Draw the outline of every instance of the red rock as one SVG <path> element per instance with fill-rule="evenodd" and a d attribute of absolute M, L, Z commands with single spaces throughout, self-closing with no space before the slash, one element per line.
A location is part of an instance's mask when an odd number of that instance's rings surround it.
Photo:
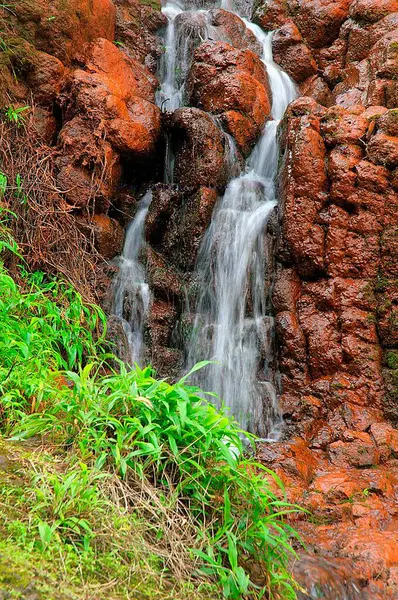
<path fill-rule="evenodd" d="M 293 23 L 288 22 L 275 32 L 272 40 L 273 58 L 290 77 L 295 81 L 300 83 L 317 73 L 317 64 L 310 50 L 303 41 L 301 34 L 297 27 Z"/>
<path fill-rule="evenodd" d="M 389 110 L 386 107 L 382 106 L 369 106 L 364 112 L 362 115 L 365 118 L 371 121 L 381 116 L 386 112 Z"/>
<path fill-rule="evenodd" d="M 46 144 L 51 145 L 55 139 L 56 134 L 57 126 L 56 120 L 52 113 L 45 109 L 39 106 L 35 106 L 32 110 L 30 119 L 34 130 L 37 136 L 43 140 Z"/>
<path fill-rule="evenodd" d="M 385 110 L 382 115 L 377 121 L 378 129 L 382 132 L 388 135 L 398 137 L 398 109 L 396 110 Z"/>
<path fill-rule="evenodd" d="M 210 11 L 211 25 L 217 28 L 218 35 L 217 37 L 227 42 L 237 49 L 244 50 L 248 49 L 260 55 L 261 56 L 262 49 L 259 44 L 253 32 L 247 28 L 242 19 L 235 14 L 222 9 L 213 9 Z"/>
<path fill-rule="evenodd" d="M 342 354 L 340 340 L 340 336 L 337 325 L 337 316 L 333 313 L 318 313 L 311 304 L 305 306 L 305 299 L 301 299 L 298 306 L 299 322 L 306 337 L 307 345 L 307 360 L 311 375 L 314 378 L 334 373 L 342 363 Z"/>
<path fill-rule="evenodd" d="M 158 108 L 153 104 L 144 100 L 138 100 L 134 104 L 127 114 L 121 117 L 110 120 L 107 125 L 108 134 L 108 138 L 115 149 L 122 153 L 131 153 L 136 156 L 144 156 L 149 155 L 155 151 L 155 145 L 160 133 L 160 113 Z"/>
<path fill-rule="evenodd" d="M 119 159 L 118 155 L 109 144 L 93 135 L 89 122 L 79 116 L 64 124 L 59 136 L 59 145 L 60 155 L 56 162 L 58 168 L 57 183 L 64 194 L 69 204 L 81 208 L 85 207 L 93 200 L 95 196 L 104 198 L 109 206 L 109 199 L 114 193 L 121 174 Z"/>
<path fill-rule="evenodd" d="M 325 475 L 320 475 L 314 479 L 311 485 L 311 489 L 321 493 L 329 500 L 338 500 L 351 497 L 356 493 L 362 491 L 362 483 L 353 471 L 339 471 L 331 470 L 331 472 Z"/>
<path fill-rule="evenodd" d="M 300 295 L 300 281 L 298 276 L 294 269 L 278 269 L 273 291 L 273 305 L 277 313 L 285 311 L 289 311 L 294 312 L 295 310 L 296 302 Z"/>
<path fill-rule="evenodd" d="M 370 428 L 377 427 L 382 420 L 382 416 L 381 411 L 376 410 L 376 409 L 360 407 L 355 404 L 347 402 L 342 405 L 340 411 L 346 425 L 350 429 L 358 431 L 366 431 Z"/>
<path fill-rule="evenodd" d="M 368 127 L 368 123 L 365 118 L 343 107 L 333 106 L 327 112 L 321 122 L 321 127 L 322 133 L 327 144 L 333 146 L 337 144 L 359 144 L 362 137 L 366 134 Z"/>
<path fill-rule="evenodd" d="M 13 9 L 17 16 L 20 23 L 24 24 L 29 36 L 34 42 L 35 47 L 40 50 L 52 55 L 67 64 L 78 54 L 79 54 L 87 43 L 99 38 L 114 39 L 116 11 L 112 0 L 68 0 L 67 4 L 50 2 L 46 0 L 38 0 L 34 2 L 27 0 L 19 0 Z"/>
<path fill-rule="evenodd" d="M 116 5 L 117 9 L 115 33 L 114 39 L 123 44 L 123 49 L 130 57 L 135 59 L 144 64 L 152 73 L 156 72 L 157 64 L 162 51 L 159 37 L 156 34 L 159 29 L 167 23 L 167 19 L 160 11 L 161 8 L 160 1 L 155 0 L 151 3 L 146 4 L 142 3 L 137 0 L 117 0 Z"/>
<path fill-rule="evenodd" d="M 68 203 L 74 208 L 82 208 L 87 207 L 93 197 L 92 179 L 89 173 L 80 167 L 68 164 L 61 167 L 57 176 L 57 185 L 61 193 L 65 196 Z"/>
<path fill-rule="evenodd" d="M 277 314 L 276 327 L 277 335 L 282 341 L 283 346 L 281 350 L 283 358 L 291 357 L 298 361 L 305 361 L 306 357 L 306 341 L 302 330 L 295 314 L 287 311 Z"/>
<path fill-rule="evenodd" d="M 163 253 L 178 267 L 185 271 L 189 271 L 194 269 L 198 251 L 205 232 L 210 223 L 214 207 L 217 201 L 218 197 L 216 190 L 209 188 L 201 187 L 198 191 L 187 199 L 182 206 L 172 213 L 165 236 L 162 248 Z"/>
<path fill-rule="evenodd" d="M 381 458 L 384 462 L 389 459 L 392 453 L 398 455 L 398 430 L 393 428 L 390 424 L 379 422 L 381 423 L 375 423 L 371 425 L 370 430 L 380 452 Z"/>
<path fill-rule="evenodd" d="M 207 187 L 222 188 L 228 180 L 228 172 L 225 154 L 225 139 L 220 130 L 207 113 L 196 108 L 182 108 L 174 112 L 171 121 L 171 128 L 176 158 L 175 163 L 175 181 L 190 188 Z"/>
<path fill-rule="evenodd" d="M 385 167 L 377 165 L 368 161 L 364 160 L 355 165 L 355 170 L 357 174 L 357 180 L 359 187 L 368 189 L 368 190 L 382 193 L 388 186 L 389 182 L 390 173 Z"/>
<path fill-rule="evenodd" d="M 373 528 L 371 531 L 357 531 L 350 536 L 343 550 L 343 553 L 352 557 L 358 561 L 365 562 L 370 572 L 364 573 L 364 577 L 377 576 L 387 567 L 398 565 L 398 535 L 393 532 L 381 532 Z"/>
<path fill-rule="evenodd" d="M 96 214 L 91 218 L 94 225 L 94 232 L 95 242 L 97 249 L 104 258 L 109 260 L 122 253 L 124 238 L 124 230 L 117 221 L 103 214 Z"/>
<path fill-rule="evenodd" d="M 153 93 L 157 85 L 157 81 L 145 68 L 142 64 L 130 58 L 112 43 L 105 39 L 100 39 L 89 45 L 85 53 L 85 67 L 90 73 L 94 73 L 98 75 L 101 81 L 107 88 L 109 95 L 113 95 L 123 100 L 127 103 L 132 100 L 137 96 L 148 100 L 153 100 Z"/>
<path fill-rule="evenodd" d="M 146 253 L 146 269 L 150 286 L 156 297 L 172 302 L 177 298 L 180 298 L 183 293 L 183 287 L 180 275 L 177 270 L 167 263 L 160 253 L 154 251 L 152 248 L 148 247 Z"/>
<path fill-rule="evenodd" d="M 259 3 L 255 11 L 254 17 L 256 22 L 265 30 L 274 30 L 281 26 L 288 20 L 287 14 L 287 0 L 270 0 L 265 3 Z"/>
<path fill-rule="evenodd" d="M 398 74 L 398 60 L 397 62 L 398 49 L 397 45 L 398 39 L 398 31 L 395 30 L 383 36 L 372 48 L 369 54 L 369 62 L 371 73 L 370 75 L 372 79 L 381 78 L 395 80 Z M 394 108 L 395 106 L 390 107 Z"/>
<path fill-rule="evenodd" d="M 390 13 L 397 12 L 398 10 L 398 4 L 397 0 L 355 0 L 351 3 L 349 13 L 351 17 L 361 22 L 365 21 L 373 23 L 381 19 Z"/>
<path fill-rule="evenodd" d="M 334 40 L 338 37 L 340 27 L 343 22 L 348 16 L 349 0 L 334 0 L 326 2 L 321 0 L 288 0 L 289 12 L 294 15 L 294 19 L 302 34 L 305 39 L 312 47 L 319 48 L 325 46 L 330 46 Z"/>
<path fill-rule="evenodd" d="M 150 335 L 152 348 L 156 349 L 157 347 L 162 346 L 168 347 L 171 335 L 176 322 L 177 312 L 176 306 L 172 303 L 164 300 L 155 299 L 151 305 L 148 317 L 148 324 Z"/>
<path fill-rule="evenodd" d="M 318 103 L 326 107 L 330 106 L 332 102 L 332 96 L 329 88 L 324 79 L 316 75 L 315 75 L 305 80 L 300 86 L 300 91 L 303 96 L 310 96 Z"/>
<path fill-rule="evenodd" d="M 350 434 L 346 436 L 346 443 L 340 440 L 330 444 L 328 448 L 328 454 L 331 462 L 335 465 L 348 465 L 354 467 L 368 467 L 379 463 L 379 453 L 370 436 L 363 432 L 347 432 Z"/>
<path fill-rule="evenodd" d="M 334 433 L 332 428 L 327 422 L 318 420 L 315 425 L 315 427 L 312 427 L 309 435 L 311 440 L 310 445 L 311 448 L 326 450 L 327 446 L 334 440 Z"/>
<path fill-rule="evenodd" d="M 30 68 L 26 80 L 27 83 L 31 89 L 35 99 L 39 103 L 45 105 L 52 105 L 57 95 L 60 91 L 63 83 L 63 79 L 66 74 L 66 70 L 62 62 L 54 56 L 42 52 L 38 52 L 33 55 L 32 65 Z"/>
<path fill-rule="evenodd" d="M 367 148 L 367 153 L 368 157 L 373 163 L 383 165 L 392 169 L 398 165 L 398 137 L 392 136 L 382 133 L 378 133 L 372 137 Z"/>
<path fill-rule="evenodd" d="M 327 265 L 328 273 L 334 277 L 375 277 L 377 273 L 378 241 L 377 236 L 373 235 L 364 236 L 349 230 L 349 214 L 337 207 L 330 207 L 328 216 L 325 220 L 329 225 L 326 238 L 325 259 Z"/>
<path fill-rule="evenodd" d="M 264 66 L 259 57 L 249 50 L 239 50 L 224 42 L 205 42 L 196 50 L 187 85 L 189 92 L 190 101 L 194 106 L 215 114 L 220 114 L 232 111 L 241 113 L 241 118 L 239 122 L 230 114 L 226 117 L 225 121 L 232 135 L 236 134 L 238 144 L 246 155 L 260 134 L 271 109 L 270 93 L 267 74 Z M 246 121 L 246 136 L 244 136 L 245 130 L 242 126 L 242 120 Z"/>

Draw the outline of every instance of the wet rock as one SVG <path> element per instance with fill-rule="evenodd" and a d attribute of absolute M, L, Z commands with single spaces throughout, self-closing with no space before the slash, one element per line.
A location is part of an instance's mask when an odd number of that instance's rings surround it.
<path fill-rule="evenodd" d="M 93 133 L 90 122 L 81 117 L 75 117 L 64 125 L 58 139 L 59 156 L 56 160 L 57 171 L 57 183 L 67 202 L 74 207 L 82 208 L 86 207 L 96 199 L 105 208 L 109 207 L 109 198 L 113 195 L 121 174 L 119 156 L 109 143 L 97 138 Z"/>
<path fill-rule="evenodd" d="M 306 592 L 298 592 L 298 600 L 306 600 L 310 598 L 322 598 L 325 600 L 335 600 L 339 598 L 346 600 L 371 600 L 367 593 L 363 591 L 360 578 L 356 577 L 350 565 L 345 561 L 341 559 L 329 559 L 322 557 L 307 555 L 300 555 L 294 566 L 294 575 L 299 584 L 303 587 Z"/>
<path fill-rule="evenodd" d="M 387 568 L 398 564 L 398 533 L 385 531 L 383 532 L 373 529 L 362 531 L 356 531 L 350 536 L 343 550 L 343 554 L 348 554 L 361 564 L 364 569 L 364 577 L 375 577 Z"/>
<path fill-rule="evenodd" d="M 281 67 L 295 82 L 300 83 L 317 73 L 317 64 L 309 48 L 305 44 L 298 28 L 293 23 L 289 22 L 276 31 L 272 40 L 273 58 Z"/>
<path fill-rule="evenodd" d="M 156 348 L 160 346 L 167 347 L 169 344 L 171 335 L 176 322 L 177 314 L 177 310 L 173 303 L 168 302 L 164 300 L 155 299 L 150 308 L 147 320 L 151 345 L 152 348 Z"/>
<path fill-rule="evenodd" d="M 382 133 L 378 133 L 373 136 L 368 145 L 367 152 L 368 157 L 373 163 L 383 165 L 391 169 L 395 168 L 398 164 L 398 137 L 393 136 Z"/>
<path fill-rule="evenodd" d="M 95 214 L 92 218 L 95 241 L 96 248 L 105 259 L 111 259 L 121 254 L 123 248 L 124 238 L 124 231 L 120 224 L 115 220 L 103 214 Z"/>
<path fill-rule="evenodd" d="M 201 187 L 196 193 L 186 199 L 180 208 L 173 213 L 169 226 L 166 232 L 163 247 L 164 252 L 176 266 L 184 271 L 192 271 L 194 268 L 200 244 L 207 229 L 210 223 L 214 207 L 216 203 L 218 196 L 215 190 L 210 188 Z"/>
<path fill-rule="evenodd" d="M 225 115 L 224 121 L 230 133 L 235 139 L 243 153 L 247 154 L 261 133 L 266 120 L 270 113 L 271 107 L 270 93 L 267 74 L 264 66 L 258 56 L 249 50 L 239 50 L 224 42 L 206 42 L 196 49 L 187 85 L 191 104 L 206 111 L 218 115 Z M 232 111 L 241 115 L 239 120 L 231 116 Z"/>
<path fill-rule="evenodd" d="M 66 105 L 65 122 L 59 136 L 60 155 L 57 159 L 57 181 L 68 202 L 75 206 L 84 207 L 96 200 L 97 209 L 107 210 L 121 176 L 120 153 L 139 160 L 146 160 L 154 151 L 160 131 L 160 111 L 153 103 L 156 80 L 138 63 L 130 58 L 105 39 L 101 39 L 87 47 L 85 55 L 85 68 L 74 71 L 66 83 L 63 93 L 63 101 Z"/>
<path fill-rule="evenodd" d="M 196 108 L 182 108 L 174 112 L 170 120 L 170 128 L 173 147 L 175 155 L 175 181 L 187 188 L 196 189 L 202 186 L 216 188 L 224 188 L 229 178 L 228 151 L 226 147 L 226 139 L 211 117 L 205 112 Z"/>
<path fill-rule="evenodd" d="M 304 105 L 300 99 L 290 105 L 285 120 L 289 125 L 284 129 L 285 143 L 285 155 L 284 176 L 281 182 L 281 199 L 279 212 L 283 230 L 282 236 L 284 244 L 279 250 L 279 254 L 283 260 L 294 261 L 300 273 L 306 275 L 316 273 L 323 269 L 324 251 L 324 232 L 317 221 L 317 213 L 323 206 L 326 198 L 324 194 L 327 188 L 326 160 L 326 151 L 322 137 L 319 131 L 320 118 L 315 114 L 320 106 L 310 102 Z"/>
<path fill-rule="evenodd" d="M 37 49 L 52 55 L 67 65 L 78 53 L 79 55 L 86 44 L 98 38 L 104 38 L 110 40 L 114 39 L 116 11 L 113 2 L 109 0 L 68 0 L 68 4 L 60 2 L 48 2 L 48 0 L 39 0 L 35 3 L 28 0 L 20 0 L 13 9 L 24 30 L 25 36 L 31 39 Z"/>
<path fill-rule="evenodd" d="M 339 465 L 348 465 L 363 468 L 378 464 L 380 457 L 379 453 L 369 434 L 362 432 L 347 432 L 346 436 L 347 442 L 340 440 L 329 445 L 328 454 L 332 464 Z"/>
<path fill-rule="evenodd" d="M 107 339 L 110 343 L 113 351 L 117 357 L 125 363 L 129 363 L 131 359 L 131 355 L 129 343 L 123 324 L 122 320 L 114 315 L 110 315 L 107 320 Z"/>
<path fill-rule="evenodd" d="M 227 42 L 237 49 L 244 50 L 248 49 L 261 56 L 262 50 L 261 46 L 253 33 L 253 32 L 248 29 L 243 21 L 237 15 L 222 9 L 214 9 L 210 11 L 210 22 L 213 27 L 216 28 L 216 35 L 218 40 L 222 40 Z"/>
<path fill-rule="evenodd" d="M 345 144 L 349 143 L 354 144 L 361 145 L 361 140 L 366 133 L 368 128 L 368 121 L 354 109 L 350 110 L 340 106 L 332 106 L 327 112 L 321 122 L 321 131 L 326 143 L 331 146 L 338 144 Z"/>
<path fill-rule="evenodd" d="M 270 0 L 266 2 L 259 2 L 255 10 L 254 17 L 255 22 L 259 24 L 265 31 L 272 31 L 277 29 L 288 21 L 287 10 L 287 4 L 286 0 Z"/>
<path fill-rule="evenodd" d="M 321 0 L 288 0 L 289 12 L 294 15 L 294 20 L 304 38 L 312 47 L 319 48 L 325 46 L 330 46 L 334 40 L 338 37 L 340 27 L 347 17 L 350 4 L 349 0 L 333 0 L 333 2 L 325 2 Z"/>
<path fill-rule="evenodd" d="M 56 136 L 57 126 L 56 120 L 51 112 L 39 106 L 35 106 L 32 110 L 31 115 L 31 122 L 34 130 L 37 136 L 43 140 L 45 144 L 51 145 L 54 141 Z"/>
<path fill-rule="evenodd" d="M 161 254 L 148 247 L 146 254 L 146 268 L 148 277 L 148 281 L 157 298 L 171 303 L 178 299 L 182 299 L 183 291 L 183 283 L 181 275 L 177 270 L 167 263 Z"/>
<path fill-rule="evenodd" d="M 76 112 L 84 113 L 93 120 L 100 119 L 98 135 L 102 128 L 116 149 L 122 152 L 128 152 L 138 155 L 147 155 L 153 150 L 160 131 L 160 110 L 153 104 L 156 81 L 145 69 L 142 65 L 131 59 L 107 40 L 99 40 L 94 44 L 90 45 L 85 58 L 86 71 L 80 70 L 75 71 L 68 85 L 68 95 L 71 100 L 68 110 L 68 116 Z"/>
<path fill-rule="evenodd" d="M 32 65 L 30 66 L 26 81 L 28 85 L 31 89 L 35 99 L 39 104 L 51 106 L 62 87 L 64 77 L 66 76 L 67 71 L 61 61 L 55 57 L 44 52 L 35 52 L 32 59 Z"/>
<path fill-rule="evenodd" d="M 115 39 L 119 42 L 123 44 L 123 49 L 127 52 L 130 57 L 135 59 L 144 64 L 153 74 L 156 71 L 158 58 L 160 57 L 162 50 L 159 37 L 155 34 L 159 29 L 166 24 L 166 18 L 160 11 L 161 5 L 155 1 L 151 3 L 142 3 L 137 0 L 115 0 L 116 9 L 116 16 Z"/>
<path fill-rule="evenodd" d="M 373 23 L 383 18 L 387 14 L 395 12 L 398 10 L 397 0 L 354 0 L 350 6 L 349 14 L 352 18 L 362 22 L 365 21 L 371 23 Z"/>
<path fill-rule="evenodd" d="M 314 75 L 303 81 L 300 87 L 301 94 L 304 96 L 309 96 L 314 99 L 317 103 L 327 107 L 332 104 L 332 95 L 329 88 L 324 79 L 316 75 Z"/>

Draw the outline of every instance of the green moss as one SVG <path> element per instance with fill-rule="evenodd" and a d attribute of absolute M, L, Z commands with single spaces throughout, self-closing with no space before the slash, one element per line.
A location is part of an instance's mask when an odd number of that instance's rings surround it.
<path fill-rule="evenodd" d="M 158 12 L 161 8 L 161 4 L 159 0 L 140 0 L 140 3 L 145 6 L 149 6 L 155 10 L 158 10 Z"/>
<path fill-rule="evenodd" d="M 398 350 L 391 350 L 386 352 L 385 358 L 387 366 L 390 369 L 398 369 Z"/>
<path fill-rule="evenodd" d="M 12 37 L 2 38 L 0 41 L 0 67 L 9 67 L 18 73 L 27 71 L 30 67 L 33 61 L 36 51 L 24 38 L 13 36 Z"/>

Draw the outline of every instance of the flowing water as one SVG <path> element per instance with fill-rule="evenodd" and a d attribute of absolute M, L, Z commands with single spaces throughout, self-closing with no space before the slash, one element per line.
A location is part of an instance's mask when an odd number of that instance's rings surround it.
<path fill-rule="evenodd" d="M 119 260 L 119 272 L 114 284 L 114 295 L 112 312 L 121 322 L 126 335 L 130 352 L 130 358 L 131 366 L 135 363 L 140 364 L 143 352 L 143 331 L 146 317 L 150 304 L 150 293 L 149 286 L 145 279 L 145 269 L 140 260 L 140 255 L 144 242 L 144 230 L 145 220 L 152 197 L 151 191 L 143 197 L 139 205 L 136 216 L 127 229 L 123 253 Z"/>
<path fill-rule="evenodd" d="M 198 382 L 203 388 L 217 393 L 243 427 L 254 431 L 264 437 L 276 438 L 280 423 L 274 382 L 273 355 L 273 319 L 270 315 L 269 282 L 269 260 L 265 234 L 268 220 L 276 205 L 274 179 L 277 166 L 277 126 L 287 106 L 295 98 L 295 87 L 288 77 L 272 60 L 272 36 L 242 17 L 250 15 L 250 4 L 242 0 L 239 8 L 234 0 L 222 0 L 221 8 L 240 14 L 248 29 L 253 32 L 262 49 L 262 59 L 267 69 L 272 95 L 272 119 L 266 125 L 262 135 L 246 164 L 245 171 L 232 180 L 217 205 L 200 249 L 194 279 L 198 281 L 201 292 L 195 307 L 193 334 L 186 349 L 188 367 L 199 360 L 211 359 L 217 362 L 198 372 Z M 173 111 L 185 104 L 185 83 L 195 48 L 206 39 L 217 40 L 219 34 L 211 24 L 211 16 L 203 0 L 185 7 L 182 1 L 166 3 L 162 10 L 167 19 L 164 41 L 165 49 L 159 70 L 160 87 L 156 97 L 157 104 L 164 110 Z M 114 311 L 123 321 L 132 349 L 132 360 L 139 362 L 142 354 L 142 334 L 145 316 L 150 304 L 150 295 L 139 256 L 143 243 L 143 226 L 150 199 L 148 194 L 142 201 L 141 207 L 128 230 L 118 278 L 115 285 Z M 166 152 L 165 183 L 173 182 L 173 154 L 169 142 Z M 231 163 L 237 165 L 234 142 L 230 136 L 226 136 Z"/>
<path fill-rule="evenodd" d="M 295 88 L 290 79 L 272 62 L 272 34 L 266 34 L 258 27 L 246 21 L 247 27 L 252 30 L 263 49 L 262 59 L 267 68 L 272 94 L 272 120 L 267 123 L 260 139 L 247 163 L 246 172 L 230 182 L 213 215 L 212 221 L 200 249 L 197 266 L 199 285 L 202 292 L 197 305 L 193 334 L 189 344 L 189 365 L 206 358 L 216 362 L 199 372 L 197 380 L 204 389 L 213 391 L 231 408 L 231 412 L 244 428 L 254 431 L 262 437 L 277 438 L 280 423 L 276 391 L 273 382 L 272 356 L 273 336 L 273 320 L 269 313 L 269 291 L 267 284 L 267 267 L 269 263 L 265 235 L 268 220 L 276 205 L 274 179 L 277 166 L 277 125 L 288 104 L 295 96 Z"/>

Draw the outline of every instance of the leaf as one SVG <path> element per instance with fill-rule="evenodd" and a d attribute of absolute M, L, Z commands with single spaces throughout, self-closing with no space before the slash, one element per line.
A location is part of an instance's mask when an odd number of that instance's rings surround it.
<path fill-rule="evenodd" d="M 53 532 L 52 528 L 50 527 L 48 523 L 42 521 L 38 523 L 38 528 L 40 537 L 43 547 L 43 548 L 47 547 L 49 543 L 50 543 L 52 538 Z"/>
<path fill-rule="evenodd" d="M 194 365 L 192 369 L 184 376 L 177 382 L 177 385 L 181 385 L 190 378 L 191 375 L 201 369 L 210 364 L 218 364 L 214 361 L 201 361 Z"/>

